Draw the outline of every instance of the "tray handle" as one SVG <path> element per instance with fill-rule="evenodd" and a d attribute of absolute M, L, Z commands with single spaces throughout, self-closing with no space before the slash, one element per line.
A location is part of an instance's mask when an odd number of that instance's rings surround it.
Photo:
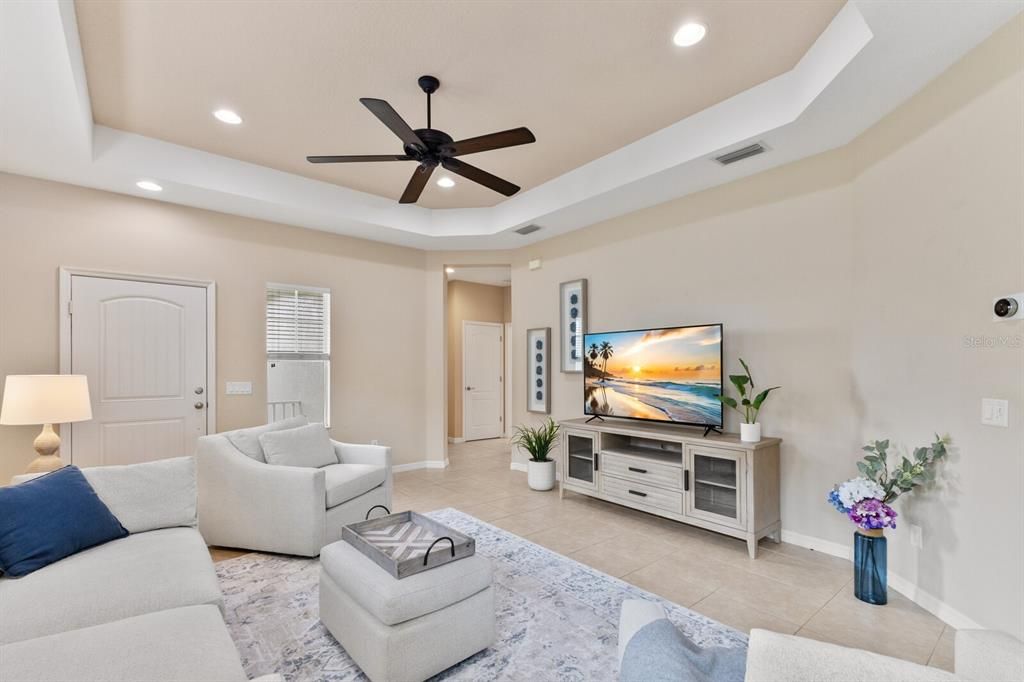
<path fill-rule="evenodd" d="M 371 512 L 375 509 L 378 508 L 384 509 L 387 515 L 391 514 L 390 510 L 384 505 L 379 504 L 375 505 L 368 510 L 364 519 L 364 520 L 368 520 Z"/>
<path fill-rule="evenodd" d="M 429 555 L 431 551 L 437 543 L 447 540 L 450 544 L 451 557 L 455 558 L 455 549 L 454 542 L 451 537 L 445 536 L 436 539 L 430 546 L 424 555 L 423 564 L 425 567 L 428 561 Z"/>

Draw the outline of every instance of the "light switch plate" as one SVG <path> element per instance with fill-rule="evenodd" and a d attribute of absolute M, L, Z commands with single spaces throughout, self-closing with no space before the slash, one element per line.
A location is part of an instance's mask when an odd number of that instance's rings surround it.
<path fill-rule="evenodd" d="M 226 395 L 252 395 L 252 382 L 228 381 L 226 384 Z"/>
<path fill-rule="evenodd" d="M 984 398 L 982 400 L 982 413 L 981 424 L 1000 427 L 1008 427 L 1008 418 L 1009 404 L 1007 400 Z"/>

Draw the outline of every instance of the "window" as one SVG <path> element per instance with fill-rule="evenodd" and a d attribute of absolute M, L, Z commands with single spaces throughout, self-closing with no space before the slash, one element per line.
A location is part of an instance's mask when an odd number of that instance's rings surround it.
<path fill-rule="evenodd" d="M 270 283 L 266 288 L 266 329 L 268 421 L 274 421 L 297 415 L 304 415 L 312 422 L 321 422 L 330 427 L 330 290 Z"/>

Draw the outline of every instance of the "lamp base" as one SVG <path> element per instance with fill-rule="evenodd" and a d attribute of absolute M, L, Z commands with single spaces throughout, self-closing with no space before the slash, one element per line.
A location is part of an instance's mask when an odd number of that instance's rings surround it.
<path fill-rule="evenodd" d="M 29 465 L 26 473 L 46 473 L 60 468 L 65 465 L 56 454 L 59 449 L 61 441 L 59 436 L 54 431 L 51 424 L 45 424 L 42 430 L 33 442 L 33 446 L 39 456 Z"/>

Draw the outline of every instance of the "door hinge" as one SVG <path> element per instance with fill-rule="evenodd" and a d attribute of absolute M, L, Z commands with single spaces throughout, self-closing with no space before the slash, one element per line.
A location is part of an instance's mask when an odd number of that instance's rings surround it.
<path fill-rule="evenodd" d="M 499 376 L 499 383 L 502 383 L 503 381 L 503 377 Z"/>
<path fill-rule="evenodd" d="M 68 306 L 67 313 L 69 316 L 73 314 L 73 301 L 69 299 L 68 302 Z"/>

